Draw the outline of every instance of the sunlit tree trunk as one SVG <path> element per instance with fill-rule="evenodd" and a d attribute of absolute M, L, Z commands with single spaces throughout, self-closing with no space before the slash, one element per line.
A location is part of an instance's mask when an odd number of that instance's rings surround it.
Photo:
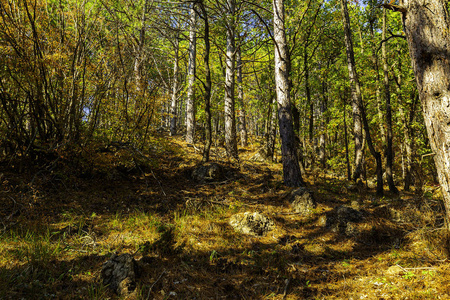
<path fill-rule="evenodd" d="M 380 197 L 383 193 L 382 166 L 382 162 L 381 155 L 374 147 L 366 114 L 363 103 L 360 85 L 356 69 L 350 27 L 350 23 L 347 5 L 347 0 L 341 0 L 342 15 L 344 24 L 344 29 L 345 41 L 349 74 L 352 92 L 352 105 L 354 126 L 355 146 L 355 168 L 352 177 L 355 181 L 360 178 L 363 170 L 363 138 L 361 124 L 361 120 L 364 127 L 365 139 L 371 153 L 374 157 L 376 161 L 377 187 L 376 192 Z"/>
<path fill-rule="evenodd" d="M 275 79 L 278 110 L 279 127 L 281 140 L 281 147 L 283 166 L 283 177 L 285 185 L 290 186 L 302 186 L 303 182 L 297 156 L 295 144 L 295 136 L 293 126 L 291 111 L 289 80 L 289 56 L 287 50 L 284 19 L 284 5 L 283 0 L 273 0 L 274 28 L 275 52 Z"/>
<path fill-rule="evenodd" d="M 178 103 L 178 81 L 179 59 L 179 37 L 177 32 L 174 42 L 174 64 L 172 84 L 171 102 L 170 111 L 170 133 L 172 136 L 176 134 L 177 130 L 177 121 L 178 113 L 177 109 Z"/>
<path fill-rule="evenodd" d="M 434 153 L 434 158 L 447 212 L 447 217 L 450 213 L 450 47 L 449 30 L 450 26 L 448 18 L 447 1 L 441 0 L 428 1 L 410 0 L 402 0 L 400 4 L 400 9 L 403 13 L 403 24 L 408 43 L 411 60 L 417 84 L 419 96 L 422 104 L 424 118 L 431 147 Z"/>
<path fill-rule="evenodd" d="M 360 104 L 362 101 L 361 90 L 357 74 L 356 72 L 354 54 L 350 26 L 350 22 L 347 5 L 347 0 L 341 0 L 341 9 L 344 27 L 345 44 L 347 56 L 347 66 L 348 68 L 351 86 L 352 102 L 353 126 L 355 149 L 355 153 L 354 168 L 352 177 L 355 181 L 361 176 L 362 170 L 362 165 L 363 151 L 362 147 L 363 139 L 361 117 L 361 109 Z"/>
<path fill-rule="evenodd" d="M 195 82 L 196 60 L 196 27 L 197 15 L 194 8 L 195 3 L 193 3 L 190 12 L 190 21 L 189 44 L 189 55 L 188 74 L 187 78 L 188 80 L 188 84 L 186 104 L 186 142 L 190 143 L 194 143 L 195 125 L 195 88 L 194 86 Z"/>
<path fill-rule="evenodd" d="M 235 0 L 227 0 L 228 14 L 229 12 L 228 22 L 226 32 L 227 43 L 226 56 L 225 85 L 225 146 L 228 157 L 238 159 L 236 136 L 235 106 L 235 63 L 236 59 L 235 38 Z"/>

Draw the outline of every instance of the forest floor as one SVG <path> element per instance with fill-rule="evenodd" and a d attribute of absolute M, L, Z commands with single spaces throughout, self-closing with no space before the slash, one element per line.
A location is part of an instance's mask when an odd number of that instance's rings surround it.
<path fill-rule="evenodd" d="M 411 191 L 377 198 L 373 189 L 352 186 L 350 182 L 331 174 L 309 170 L 305 180 L 319 205 L 307 216 L 301 216 L 293 211 L 285 197 L 294 189 L 283 186 L 281 164 L 251 161 L 257 148 L 240 149 L 240 164 L 232 164 L 226 161 L 223 148 L 212 148 L 212 160 L 222 164 L 226 170 L 225 179 L 214 182 L 197 182 L 191 178 L 192 169 L 202 160 L 197 148 L 189 147 L 179 138 L 153 137 L 146 154 L 126 145 L 98 146 L 72 153 L 58 153 L 36 167 L 26 168 L 5 163 L 0 168 L 0 299 L 119 299 L 102 282 L 100 277 L 102 266 L 114 253 L 130 253 L 140 264 L 136 290 L 129 298 L 140 299 L 450 299 L 450 269 L 446 253 L 442 206 L 436 187 L 426 186 L 420 196 Z M 358 224 L 359 233 L 355 235 L 335 232 L 319 224 L 320 218 L 333 209 L 342 205 L 353 207 L 364 213 L 364 220 Z M 274 221 L 275 229 L 261 237 L 236 233 L 229 224 L 230 215 L 246 211 L 263 213 Z"/>

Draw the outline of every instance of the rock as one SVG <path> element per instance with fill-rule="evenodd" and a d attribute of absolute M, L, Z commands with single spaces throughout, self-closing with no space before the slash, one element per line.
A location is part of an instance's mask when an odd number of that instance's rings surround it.
<path fill-rule="evenodd" d="M 301 214 L 299 215 L 305 216 L 311 213 L 313 209 L 314 209 L 318 206 L 317 205 L 312 193 L 307 189 L 303 187 L 295 190 L 290 194 L 290 198 L 289 200 L 291 204 L 291 205 L 295 212 Z"/>
<path fill-rule="evenodd" d="M 358 235 L 358 227 L 353 223 L 358 223 L 362 221 L 364 217 L 362 212 L 353 208 L 345 206 L 340 206 L 325 214 L 325 216 L 319 218 L 319 225 L 329 228 L 334 232 L 338 232 L 346 235 L 353 236 Z"/>
<path fill-rule="evenodd" d="M 216 163 L 210 162 L 197 166 L 193 171 L 191 175 L 193 179 L 200 182 L 209 181 L 219 180 L 223 178 L 223 170 L 222 166 Z"/>
<path fill-rule="evenodd" d="M 404 273 L 404 269 L 397 265 L 395 265 L 390 267 L 386 270 L 386 274 L 388 275 L 392 275 L 394 276 L 396 275 L 400 275 Z"/>
<path fill-rule="evenodd" d="M 244 234 L 248 234 L 256 236 L 263 236 L 268 232 L 274 229 L 274 222 L 266 216 L 258 212 L 247 212 L 243 213 L 239 213 L 231 216 L 229 223 L 236 231 Z"/>
<path fill-rule="evenodd" d="M 136 282 L 137 264 L 133 257 L 129 254 L 123 254 L 119 256 L 114 254 L 111 259 L 104 263 L 102 269 L 101 273 L 101 277 L 103 281 L 103 284 L 107 286 L 115 292 L 122 297 L 126 297 L 133 293 L 136 288 Z"/>

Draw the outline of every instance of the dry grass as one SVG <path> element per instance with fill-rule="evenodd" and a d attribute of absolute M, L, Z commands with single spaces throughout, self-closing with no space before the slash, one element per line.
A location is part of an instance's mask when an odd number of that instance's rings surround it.
<path fill-rule="evenodd" d="M 281 184 L 281 165 L 247 161 L 257 151 L 251 148 L 241 149 L 239 166 L 225 163 L 228 178 L 220 182 L 198 183 L 189 178 L 190 171 L 200 159 L 200 153 L 180 140 L 154 139 L 146 158 L 132 149 L 123 148 L 112 151 L 96 151 L 94 147 L 77 156 L 62 158 L 55 167 L 17 174 L 5 168 L 2 172 L 0 220 L 0 299 L 117 299 L 99 280 L 102 264 L 114 253 L 132 253 L 141 265 L 136 298 L 145 299 L 450 299 L 446 239 L 443 229 L 443 211 L 439 200 L 429 193 L 423 199 L 407 192 L 394 197 L 375 198 L 373 191 L 351 192 L 347 189 L 348 182 L 322 174 L 311 174 L 306 180 L 318 199 L 318 207 L 310 216 L 301 217 L 291 211 L 285 197 L 290 190 Z M 275 221 L 276 229 L 262 238 L 236 234 L 228 224 L 230 215 L 246 211 L 262 211 Z M 338 205 L 349 205 L 364 211 L 365 221 L 355 225 L 356 235 L 343 235 L 319 226 L 321 216 Z M 213 149 L 213 159 L 221 161 L 222 149 Z"/>

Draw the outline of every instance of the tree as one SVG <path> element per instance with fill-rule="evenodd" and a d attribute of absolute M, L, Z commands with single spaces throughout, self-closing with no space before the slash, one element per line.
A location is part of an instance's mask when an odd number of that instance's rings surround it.
<path fill-rule="evenodd" d="M 186 105 L 186 141 L 189 143 L 194 143 L 195 123 L 195 113 L 194 86 L 195 82 L 196 60 L 196 25 L 197 15 L 194 7 L 196 3 L 192 3 L 190 13 L 190 20 L 189 43 L 189 51 L 188 74 L 187 78 L 188 80 L 187 98 Z"/>
<path fill-rule="evenodd" d="M 235 102 L 235 85 L 236 53 L 235 38 L 236 4 L 236 0 L 227 0 L 226 3 L 228 13 L 226 27 L 226 56 L 225 63 L 226 61 L 225 80 L 225 101 L 224 105 L 225 109 L 225 146 L 228 157 L 238 159 L 237 143 L 236 138 Z"/>
<path fill-rule="evenodd" d="M 347 61 L 352 93 L 352 104 L 354 125 L 355 145 L 355 169 L 352 177 L 355 182 L 360 177 L 362 170 L 362 149 L 362 145 L 359 144 L 361 138 L 362 143 L 362 137 L 361 120 L 364 127 L 364 129 L 368 146 L 371 153 L 374 157 L 376 161 L 377 187 L 376 191 L 377 195 L 383 195 L 382 164 L 381 155 L 374 147 L 370 132 L 369 124 L 367 118 L 367 116 L 363 102 L 361 90 L 354 56 L 352 38 L 351 36 L 349 16 L 347 6 L 347 0 L 341 0 L 341 9 L 344 26 L 345 46 L 346 44 Z"/>
<path fill-rule="evenodd" d="M 275 79 L 278 110 L 279 127 L 281 140 L 281 146 L 283 169 L 283 177 L 285 185 L 290 186 L 302 186 L 303 182 L 298 160 L 295 145 L 295 137 L 292 119 L 290 97 L 289 70 L 289 59 L 286 40 L 284 19 L 285 19 L 284 5 L 283 0 L 273 0 L 274 31 L 275 53 Z"/>
<path fill-rule="evenodd" d="M 205 80 L 206 81 L 202 82 L 204 88 L 205 114 L 206 119 L 205 130 L 205 144 L 204 148 L 202 162 L 209 162 L 209 157 L 212 140 L 211 115 L 211 110 L 210 106 L 212 85 L 210 65 L 210 37 L 209 22 L 208 13 L 204 4 L 202 0 L 197 3 L 202 13 L 199 13 L 200 17 L 204 22 L 204 34 L 203 36 L 205 44 L 204 57 L 203 57 L 205 72 Z"/>
<path fill-rule="evenodd" d="M 394 159 L 393 148 L 392 116 L 391 101 L 391 97 L 389 80 L 388 65 L 386 54 L 386 42 L 383 42 L 382 45 L 382 50 L 383 72 L 384 77 L 383 78 L 385 96 L 386 110 L 386 178 L 390 191 L 397 194 L 399 192 L 394 183 L 393 178 L 393 157 Z M 384 8 L 383 13 L 383 20 L 382 37 L 383 41 L 386 39 L 387 23 L 387 15 L 386 8 Z"/>
<path fill-rule="evenodd" d="M 363 150 L 363 141 L 361 111 L 361 107 L 360 103 L 362 102 L 361 89 L 356 71 L 355 61 L 350 26 L 350 22 L 347 5 L 347 0 L 341 0 L 341 9 L 344 28 L 344 34 L 347 57 L 347 64 L 351 85 L 352 105 L 353 127 L 355 150 L 354 168 L 352 177 L 355 182 L 360 177 L 362 172 Z"/>
<path fill-rule="evenodd" d="M 434 159 L 448 217 L 450 213 L 450 38 L 448 29 L 450 25 L 448 18 L 447 1 L 441 0 L 430 1 L 426 3 L 418 0 L 402 0 L 399 6 L 391 5 L 385 5 L 385 7 L 402 12 L 402 17 L 404 29 L 408 43 L 412 66 L 414 71 L 415 77 L 431 148 L 434 153 Z"/>

